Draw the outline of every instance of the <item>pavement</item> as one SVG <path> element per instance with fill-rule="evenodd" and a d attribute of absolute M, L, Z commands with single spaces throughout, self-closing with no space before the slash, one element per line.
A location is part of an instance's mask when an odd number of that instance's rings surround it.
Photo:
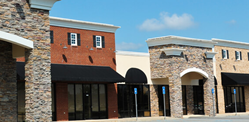
<path fill-rule="evenodd" d="M 128 118 L 110 119 L 102 119 L 90 120 L 86 120 L 68 121 L 69 122 L 249 122 L 249 113 L 238 113 L 236 116 L 235 113 L 227 113 L 225 114 L 218 114 L 214 117 L 210 117 L 205 115 L 184 115 L 183 118 L 177 118 L 167 117 L 165 118 L 161 116 L 159 117 L 141 117 L 135 118 L 137 117 Z"/>

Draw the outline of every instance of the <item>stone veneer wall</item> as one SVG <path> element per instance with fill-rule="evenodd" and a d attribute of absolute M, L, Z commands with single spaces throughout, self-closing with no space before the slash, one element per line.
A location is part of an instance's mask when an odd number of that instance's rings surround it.
<path fill-rule="evenodd" d="M 151 117 L 155 117 L 159 116 L 159 108 L 158 93 L 158 85 L 150 85 L 150 99 L 151 113 Z"/>
<path fill-rule="evenodd" d="M 3 122 L 13 122 L 17 121 L 17 90 L 16 71 L 16 63 L 15 59 L 12 58 L 12 45 L 11 43 L 5 42 L 0 40 L 0 121 Z"/>
<path fill-rule="evenodd" d="M 193 86 L 191 85 L 187 85 L 186 88 L 186 92 L 187 106 L 187 114 L 189 115 L 193 115 L 194 113 L 194 98 L 193 94 L 194 96 L 193 90 Z"/>
<path fill-rule="evenodd" d="M 52 121 L 51 100 L 51 82 L 50 67 L 51 63 L 50 58 L 50 37 L 49 33 L 50 29 L 49 16 L 49 11 L 36 9 L 31 9 L 29 3 L 28 5 L 28 0 L 0 0 L 0 30 L 5 32 L 14 34 L 33 41 L 34 43 L 34 50 L 27 50 L 26 52 L 25 81 L 26 79 L 25 87 L 26 97 L 25 95 L 26 103 L 25 107 L 26 111 L 26 121 Z M 16 111 L 16 106 L 13 106 L 13 110 L 11 112 L 14 116 Z M 13 105 L 17 102 L 13 100 Z M 6 62 L 11 61 L 9 58 Z M 15 76 L 12 77 L 15 78 Z"/>
<path fill-rule="evenodd" d="M 204 86 L 204 106 L 205 106 L 204 110 L 206 115 L 208 115 L 212 116 L 213 114 L 213 109 L 212 104 L 213 106 L 211 89 L 214 88 L 213 67 L 213 60 L 211 59 L 206 59 L 205 56 L 205 52 L 208 51 L 212 51 L 212 49 L 210 48 L 195 47 L 180 45 L 175 45 L 171 44 L 173 45 L 165 45 L 149 47 L 150 58 L 151 74 L 151 78 L 169 78 L 170 101 L 171 109 L 171 116 L 174 117 L 181 118 L 183 114 L 182 109 L 182 105 L 181 80 L 180 73 L 189 68 L 194 68 L 192 67 L 198 68 L 204 71 L 208 74 L 209 78 L 205 81 Z M 183 52 L 182 56 L 166 56 L 161 49 L 165 49 L 166 48 L 180 48 L 185 49 L 187 50 Z"/>
<path fill-rule="evenodd" d="M 249 49 L 245 49 L 228 47 L 219 46 L 215 46 L 215 52 L 217 52 L 219 53 L 215 55 L 215 67 L 217 83 L 217 89 L 218 101 L 219 113 L 221 114 L 225 113 L 225 106 L 224 93 L 222 83 L 221 72 L 240 73 L 244 73 L 248 74 L 249 72 L 249 64 L 247 52 L 248 54 L 249 50 Z M 222 59 L 222 49 L 225 49 L 229 51 L 229 59 Z M 241 51 L 242 55 L 242 60 L 236 60 L 235 57 L 235 51 Z M 246 87 L 248 86 L 245 86 L 245 102 L 246 105 L 249 104 L 249 99 L 246 99 L 247 98 L 246 91 Z M 249 108 L 245 110 L 249 111 Z M 225 82 L 224 80 L 223 82 Z"/>

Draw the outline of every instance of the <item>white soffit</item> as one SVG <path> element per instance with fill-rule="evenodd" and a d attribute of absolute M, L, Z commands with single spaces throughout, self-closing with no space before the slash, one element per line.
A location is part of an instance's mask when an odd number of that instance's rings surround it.
<path fill-rule="evenodd" d="M 221 39 L 212 38 L 213 43 L 214 42 L 216 42 L 218 43 L 214 45 L 227 47 L 238 48 L 249 49 L 249 43 L 241 42 L 227 40 Z"/>
<path fill-rule="evenodd" d="M 148 47 L 155 46 L 171 44 L 184 45 L 191 46 L 202 47 L 213 48 L 214 46 L 217 42 L 213 42 L 210 40 L 206 40 L 200 39 L 190 38 L 175 36 L 164 36 L 166 37 L 161 37 L 151 38 L 146 40 Z"/>
<path fill-rule="evenodd" d="M 52 26 L 56 26 L 72 28 L 81 29 L 90 30 L 99 31 L 115 33 L 115 31 L 119 28 L 120 28 L 119 26 L 109 25 L 111 24 L 106 24 L 91 22 L 75 20 L 62 18 L 54 17 L 50 17 L 50 25 Z"/>
<path fill-rule="evenodd" d="M 50 11 L 53 6 L 53 4 L 56 2 L 61 0 L 29 0 L 30 6 L 32 8 L 41 9 L 45 10 L 49 10 Z"/>
<path fill-rule="evenodd" d="M 32 49 L 33 47 L 33 41 L 26 39 L 16 35 L 1 31 L 0 32 L 0 40 L 2 40 L 10 43 L 15 44 L 28 49 Z"/>
<path fill-rule="evenodd" d="M 206 78 L 208 78 L 208 74 L 204 71 L 198 68 L 192 67 L 194 68 L 191 68 L 187 69 L 180 73 L 180 77 L 184 76 L 186 74 L 191 72 L 195 72 L 200 74 Z"/>
<path fill-rule="evenodd" d="M 121 55 L 134 56 L 142 56 L 149 57 L 149 53 L 136 52 L 124 51 L 115 51 L 116 55 Z"/>

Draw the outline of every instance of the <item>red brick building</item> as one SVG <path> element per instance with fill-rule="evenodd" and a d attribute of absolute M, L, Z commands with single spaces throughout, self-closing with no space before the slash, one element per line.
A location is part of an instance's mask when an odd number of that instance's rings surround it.
<path fill-rule="evenodd" d="M 50 18 L 50 28 L 51 50 L 51 60 L 52 64 L 51 68 L 52 82 L 53 83 L 52 90 L 52 104 L 53 120 L 61 121 L 64 120 L 74 120 L 95 119 L 114 118 L 118 118 L 117 89 L 116 82 L 124 81 L 124 78 L 116 72 L 115 43 L 115 30 L 121 27 L 105 24 L 73 20 L 51 17 Z M 24 58 L 19 58 L 17 66 L 18 84 L 19 96 L 22 96 L 24 87 L 24 75 L 21 70 L 24 65 Z M 24 117 L 24 98 L 18 97 L 19 105 L 18 114 L 19 120 L 22 121 Z"/>

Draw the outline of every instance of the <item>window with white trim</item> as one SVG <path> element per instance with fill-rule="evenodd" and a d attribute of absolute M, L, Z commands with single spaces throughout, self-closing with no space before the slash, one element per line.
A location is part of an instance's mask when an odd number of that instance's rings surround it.
<path fill-rule="evenodd" d="M 242 60 L 241 53 L 241 51 L 235 51 L 235 56 L 236 60 Z"/>
<path fill-rule="evenodd" d="M 223 48 L 222 53 L 222 58 L 224 59 L 228 59 L 228 50 L 224 50 Z"/>
<path fill-rule="evenodd" d="M 96 36 L 96 47 L 98 48 L 102 48 L 102 40 L 101 36 Z"/>
<path fill-rule="evenodd" d="M 77 34 L 75 33 L 71 33 L 71 46 L 77 46 Z"/>

